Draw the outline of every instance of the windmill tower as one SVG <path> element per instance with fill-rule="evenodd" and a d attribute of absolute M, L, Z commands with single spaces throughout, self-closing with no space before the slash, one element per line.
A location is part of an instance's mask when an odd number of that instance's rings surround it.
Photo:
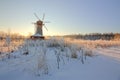
<path fill-rule="evenodd" d="M 48 31 L 48 30 L 45 25 L 46 22 L 44 22 L 45 14 L 43 14 L 43 17 L 41 21 L 40 19 L 34 12 L 35 17 L 39 20 L 34 23 L 35 27 L 35 34 L 30 37 L 33 39 L 44 39 L 43 32 L 43 27 L 45 27 L 47 31 Z"/>

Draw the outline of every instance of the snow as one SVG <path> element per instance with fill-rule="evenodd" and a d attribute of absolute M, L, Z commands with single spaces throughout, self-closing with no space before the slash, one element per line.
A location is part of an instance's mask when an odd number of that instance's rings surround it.
<path fill-rule="evenodd" d="M 52 76 L 48 78 L 50 79 L 48 80 L 54 80 L 52 79 L 57 80 L 81 80 L 79 79 L 86 80 L 118 80 L 120 77 L 119 78 L 120 74 L 120 64 L 116 62 L 109 60 L 111 59 L 106 59 L 105 57 L 98 56 L 100 57 L 97 57 L 93 59 L 87 59 L 90 61 L 88 61 L 84 64 L 80 64 L 80 62 L 78 60 L 72 61 L 69 63 L 67 64 L 69 65 L 65 65 L 64 68 Z"/>
<path fill-rule="evenodd" d="M 37 36 L 35 37 L 39 36 L 43 36 L 37 33 L 32 36 Z"/>
<path fill-rule="evenodd" d="M 33 41 L 35 40 L 26 40 L 24 44 L 12 53 L 10 54 L 10 58 L 7 57 L 7 56 L 0 59 L 0 80 L 120 80 L 120 46 L 104 47 L 92 48 L 92 51 L 90 51 L 91 49 L 91 47 L 89 48 L 84 45 L 80 44 L 75 45 L 77 44 L 68 43 L 68 41 L 64 41 L 64 39 L 60 39 L 60 40 L 52 38 L 53 39 L 40 41 L 39 40 Z M 86 58 L 85 59 L 85 54 L 87 53 L 90 52 L 89 54 L 93 55 L 91 56 L 86 56 Z M 77 58 L 73 57 L 74 58 L 71 58 L 73 53 L 77 55 Z M 82 61 L 83 58 L 84 64 Z M 28 54 L 25 53 L 28 52 Z"/>
<path fill-rule="evenodd" d="M 117 60 L 120 60 L 120 47 L 112 47 L 108 48 L 97 48 L 96 51 L 100 54 L 111 57 Z"/>

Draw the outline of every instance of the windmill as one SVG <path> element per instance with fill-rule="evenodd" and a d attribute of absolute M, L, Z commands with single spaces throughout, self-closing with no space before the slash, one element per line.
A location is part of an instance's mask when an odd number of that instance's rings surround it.
<path fill-rule="evenodd" d="M 33 39 L 44 39 L 43 32 L 43 27 L 48 31 L 47 27 L 45 26 L 46 25 L 44 24 L 48 22 L 44 22 L 45 14 L 43 14 L 42 21 L 36 14 L 35 12 L 34 14 L 35 16 L 38 20 L 34 23 L 35 27 L 35 34 L 30 37 Z"/>

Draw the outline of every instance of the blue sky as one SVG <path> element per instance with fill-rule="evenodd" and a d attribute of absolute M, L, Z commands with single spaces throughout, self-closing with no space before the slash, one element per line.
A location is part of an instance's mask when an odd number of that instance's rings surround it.
<path fill-rule="evenodd" d="M 34 25 L 30 23 L 37 21 L 35 20 L 37 20 L 33 13 L 36 13 L 41 19 L 44 12 L 46 14 L 45 19 L 45 21 L 49 21 L 52 23 L 47 23 L 46 25 L 48 29 L 48 31 L 47 32 L 44 28 L 44 34 L 47 35 L 57 35 L 72 34 L 76 34 L 80 33 L 82 34 L 89 33 L 93 33 L 97 32 L 101 33 L 108 32 L 120 32 L 120 0 L 0 0 L 0 30 L 6 31 L 11 28 L 11 32 L 18 32 L 18 33 L 26 35 L 31 32 L 32 33 L 34 33 Z"/>

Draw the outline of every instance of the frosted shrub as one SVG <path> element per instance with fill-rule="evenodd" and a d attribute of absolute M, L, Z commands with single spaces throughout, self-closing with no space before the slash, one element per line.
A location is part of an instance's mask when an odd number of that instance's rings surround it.
<path fill-rule="evenodd" d="M 55 50 L 55 53 L 57 61 L 57 67 L 59 70 L 60 58 L 60 50 L 58 49 L 59 50 Z"/>
<path fill-rule="evenodd" d="M 71 58 L 77 58 L 77 50 L 76 45 L 71 45 L 70 50 L 71 48 Z"/>
<path fill-rule="evenodd" d="M 78 55 L 76 53 L 72 53 L 71 56 L 71 58 L 78 58 Z"/>
<path fill-rule="evenodd" d="M 86 56 L 93 57 L 94 56 L 92 50 L 88 50 L 90 49 L 86 50 L 85 49 L 84 55 Z"/>
<path fill-rule="evenodd" d="M 48 47 L 60 47 L 59 40 L 53 39 L 51 40 L 49 40 L 47 44 Z"/>

